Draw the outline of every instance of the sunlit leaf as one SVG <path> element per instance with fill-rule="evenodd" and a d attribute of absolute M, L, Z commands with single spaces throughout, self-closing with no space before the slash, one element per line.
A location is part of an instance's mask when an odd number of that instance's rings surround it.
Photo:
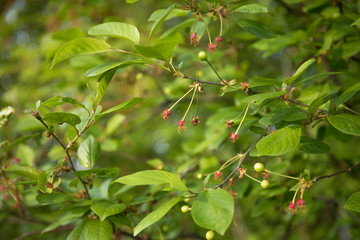
<path fill-rule="evenodd" d="M 175 9 L 176 5 L 177 4 L 173 4 L 165 10 L 162 14 L 155 22 L 152 27 L 150 32 L 149 39 L 153 38 L 152 37 L 157 31 L 170 13 Z"/>
<path fill-rule="evenodd" d="M 108 22 L 101 24 L 91 27 L 88 32 L 89 35 L 107 36 L 109 37 L 126 39 L 136 44 L 138 43 L 140 39 L 140 35 L 138 29 L 133 25 L 125 23 L 119 22 Z"/>
<path fill-rule="evenodd" d="M 92 135 L 91 135 L 81 143 L 78 149 L 77 155 L 78 154 L 79 161 L 83 167 L 87 168 L 92 168 L 95 162 L 98 158 L 100 155 L 101 148 L 100 145 Z"/>
<path fill-rule="evenodd" d="M 239 7 L 233 10 L 236 12 L 247 13 L 267 13 L 268 11 L 266 5 L 261 4 L 257 3 L 253 3 L 251 4 L 247 4 Z"/>
<path fill-rule="evenodd" d="M 340 131 L 344 133 L 353 135 L 358 136 L 360 136 L 360 117 L 358 116 L 347 114 L 328 114 L 327 118 L 331 125 Z"/>
<path fill-rule="evenodd" d="M 109 216 L 117 214 L 122 212 L 126 207 L 126 205 L 121 203 L 116 203 L 116 204 L 109 201 L 101 201 L 99 202 L 93 202 L 90 207 L 91 210 L 98 216 L 99 216 L 101 221 L 103 221 Z"/>
<path fill-rule="evenodd" d="M 81 122 L 81 119 L 76 115 L 71 113 L 59 112 L 51 112 L 53 113 L 48 113 L 44 116 L 43 120 L 51 124 L 57 124 L 62 125 L 60 124 L 66 123 L 75 127 L 75 126 Z"/>
<path fill-rule="evenodd" d="M 347 200 L 344 206 L 344 208 L 349 210 L 359 212 L 360 214 L 360 192 L 355 192 L 357 193 L 352 194 Z"/>

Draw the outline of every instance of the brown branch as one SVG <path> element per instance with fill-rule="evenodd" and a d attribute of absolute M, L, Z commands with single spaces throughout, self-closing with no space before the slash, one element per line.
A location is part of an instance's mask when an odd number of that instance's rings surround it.
<path fill-rule="evenodd" d="M 355 168 L 360 166 L 360 163 L 357 164 L 349 168 L 345 169 L 341 171 L 336 172 L 328 175 L 320 176 L 314 178 L 313 182 L 316 182 L 320 180 L 325 178 L 329 178 L 335 176 L 346 172 L 350 172 Z"/>
<path fill-rule="evenodd" d="M 213 189 L 222 188 L 225 183 L 236 173 L 238 169 L 240 169 L 242 164 L 245 159 L 249 154 L 250 152 L 257 143 L 263 136 L 262 134 L 249 148 L 244 154 L 243 158 L 241 160 L 238 165 L 220 184 L 214 187 L 215 188 Z"/>

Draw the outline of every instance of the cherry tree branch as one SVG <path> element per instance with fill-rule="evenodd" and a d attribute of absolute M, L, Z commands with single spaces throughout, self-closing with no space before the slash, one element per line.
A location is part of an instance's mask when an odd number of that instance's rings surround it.
<path fill-rule="evenodd" d="M 316 182 L 322 179 L 326 178 L 330 178 L 337 175 L 347 172 L 350 172 L 355 168 L 360 166 L 360 163 L 357 164 L 349 168 L 333 173 L 328 175 L 320 176 L 314 178 L 313 182 Z"/>
<path fill-rule="evenodd" d="M 223 181 L 218 185 L 214 187 L 214 189 L 221 188 L 222 188 L 225 183 L 236 173 L 238 169 L 240 169 L 243 162 L 257 143 L 263 136 L 262 134 L 248 149 L 244 154 L 243 158 L 241 160 L 237 166 Z"/>

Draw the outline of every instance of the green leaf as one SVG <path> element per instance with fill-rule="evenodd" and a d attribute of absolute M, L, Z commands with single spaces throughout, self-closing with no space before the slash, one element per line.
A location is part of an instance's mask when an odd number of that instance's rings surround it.
<path fill-rule="evenodd" d="M 104 221 L 108 216 L 115 215 L 122 212 L 126 207 L 126 205 L 121 203 L 119 204 L 115 204 L 109 201 L 102 201 L 100 202 L 93 202 L 90 207 L 91 210 L 98 216 L 99 216 L 101 221 Z"/>
<path fill-rule="evenodd" d="M 267 6 L 262 4 L 256 3 L 252 3 L 254 4 L 247 4 L 239 7 L 233 10 L 236 12 L 247 13 L 267 13 L 268 11 Z"/>
<path fill-rule="evenodd" d="M 189 12 L 185 10 L 181 9 L 175 9 L 166 17 L 165 21 L 176 17 L 187 16 Z M 151 15 L 147 21 L 155 21 L 161 17 L 162 15 L 166 10 L 167 9 L 156 9 Z"/>
<path fill-rule="evenodd" d="M 67 236 L 66 240 L 87 240 L 86 235 L 86 233 L 90 220 L 89 218 L 84 218 L 80 224 L 75 227 L 75 229 L 71 231 L 71 233 Z"/>
<path fill-rule="evenodd" d="M 298 145 L 298 150 L 308 153 L 313 154 L 321 154 L 329 152 L 331 149 L 328 145 L 323 142 L 319 140 L 306 137 L 301 137 L 299 147 Z"/>
<path fill-rule="evenodd" d="M 63 215 L 56 219 L 56 221 L 51 224 L 46 226 L 41 232 L 41 234 L 51 231 L 57 228 L 57 227 L 67 225 L 76 221 L 84 214 L 80 213 L 68 213 L 64 215 Z"/>
<path fill-rule="evenodd" d="M 239 18 L 236 21 L 241 27 L 250 33 L 260 38 L 275 38 L 276 36 L 275 34 L 270 28 L 263 24 L 259 22 L 251 20 Z"/>
<path fill-rule="evenodd" d="M 81 177 L 85 177 L 91 174 L 93 174 L 99 177 L 108 177 L 110 178 L 118 176 L 119 172 L 120 169 L 116 167 L 110 167 L 106 168 L 94 169 L 83 170 L 79 170 L 75 172 L 73 172 L 74 176 Z"/>
<path fill-rule="evenodd" d="M 360 192 L 356 192 L 349 197 L 344 206 L 344 208 L 349 210 L 359 212 L 360 214 Z"/>
<path fill-rule="evenodd" d="M 39 133 L 35 133 L 37 134 L 33 134 L 31 135 L 25 136 L 15 139 L 15 140 L 10 142 L 10 144 L 9 144 L 5 147 L 3 149 L 4 152 L 8 152 L 8 151 L 22 143 L 23 143 L 39 135 Z"/>
<path fill-rule="evenodd" d="M 164 42 L 161 42 L 151 46 L 135 45 L 134 46 L 137 52 L 146 57 L 151 58 L 160 59 L 158 60 L 166 61 L 171 58 L 172 55 L 174 50 L 178 43 L 177 41 L 168 41 Z"/>
<path fill-rule="evenodd" d="M 285 79 L 284 82 L 285 84 L 289 85 L 295 81 L 310 65 L 316 61 L 313 57 L 312 59 L 310 59 L 303 63 L 297 70 L 294 74 L 294 75 Z"/>
<path fill-rule="evenodd" d="M 92 168 L 96 160 L 99 158 L 101 149 L 100 145 L 92 135 L 91 135 L 81 143 L 77 151 L 78 157 L 80 164 L 86 168 Z"/>
<path fill-rule="evenodd" d="M 97 39 L 91 38 L 79 38 L 77 39 L 76 39 L 66 43 L 59 48 L 56 53 L 52 63 L 51 68 L 53 68 L 55 64 L 77 55 L 86 54 L 91 54 L 104 52 L 110 50 L 111 46 L 106 43 L 105 41 Z"/>
<path fill-rule="evenodd" d="M 37 180 L 39 175 L 38 171 L 33 167 L 24 165 L 17 164 L 13 164 L 1 170 L 3 171 L 12 173 L 17 175 L 28 179 Z"/>
<path fill-rule="evenodd" d="M 275 79 L 266 78 L 255 76 L 250 82 L 250 88 L 261 86 L 271 86 L 280 87 L 282 84 L 283 83 Z"/>
<path fill-rule="evenodd" d="M 60 124 L 66 123 L 74 127 L 81 122 L 81 119 L 76 115 L 71 113 L 59 112 L 55 112 L 51 113 L 46 113 L 43 119 L 44 121 L 49 123 L 52 124 L 57 124 L 62 125 Z"/>
<path fill-rule="evenodd" d="M 74 99 L 70 97 L 67 97 L 58 96 L 51 98 L 46 101 L 41 103 L 41 105 L 44 105 L 49 107 L 54 108 L 57 106 L 62 105 L 67 103 L 71 104 L 76 105 L 84 109 L 86 109 L 85 105 L 78 102 Z"/>
<path fill-rule="evenodd" d="M 152 27 L 150 32 L 149 39 L 151 39 L 153 35 L 154 35 L 161 25 L 165 20 L 170 13 L 175 9 L 176 5 L 177 4 L 172 4 L 171 6 L 166 9 L 163 13 L 155 22 Z"/>
<path fill-rule="evenodd" d="M 360 117 L 348 114 L 328 114 L 327 118 L 331 125 L 340 131 L 344 133 L 353 135 L 358 136 L 360 136 Z"/>
<path fill-rule="evenodd" d="M 124 68 L 134 64 L 143 64 L 143 62 L 141 61 L 127 61 L 125 62 L 119 62 L 107 63 L 99 65 L 93 68 L 88 70 L 85 75 L 88 77 L 98 76 L 99 75 L 110 70 L 115 69 Z"/>
<path fill-rule="evenodd" d="M 108 22 L 106 23 L 100 24 L 92 27 L 89 29 L 88 34 L 91 35 L 106 36 L 115 38 L 126 39 L 136 44 L 138 43 L 140 39 L 140 35 L 138 29 L 133 25 L 125 23 L 119 22 Z"/>
<path fill-rule="evenodd" d="M 360 82 L 355 84 L 343 92 L 339 97 L 336 102 L 336 104 L 337 106 L 345 102 L 357 93 L 360 89 Z"/>
<path fill-rule="evenodd" d="M 195 198 L 192 205 L 191 214 L 193 219 L 197 225 L 206 229 L 210 229 L 215 231 L 222 235 L 223 235 L 229 226 L 231 224 L 234 212 L 234 200 L 230 193 L 225 190 L 221 189 L 213 190 L 209 189 L 202 192 Z"/>
<path fill-rule="evenodd" d="M 350 26 L 360 26 L 360 18 L 359 18 L 355 20 Z"/>
<path fill-rule="evenodd" d="M 295 108 L 287 108 L 283 109 L 279 109 L 271 112 L 267 114 L 259 120 L 259 124 L 260 123 L 264 125 L 271 125 L 284 120 L 291 114 L 299 111 L 299 109 Z"/>
<path fill-rule="evenodd" d="M 242 102 L 246 103 L 250 102 L 254 102 L 254 100 L 257 104 L 261 104 L 264 100 L 274 98 L 276 98 L 280 96 L 285 94 L 287 92 L 285 91 L 281 91 L 277 92 L 269 92 L 257 94 L 249 96 L 246 97 L 241 100 Z"/>
<path fill-rule="evenodd" d="M 164 217 L 167 212 L 177 203 L 179 202 L 181 198 L 179 197 L 175 198 L 174 198 L 167 202 L 166 202 L 154 211 L 152 212 L 140 221 L 134 229 L 134 236 L 138 235 L 141 231 L 158 221 L 163 217 Z"/>
<path fill-rule="evenodd" d="M 329 85 L 327 84 L 325 84 L 321 91 L 318 95 L 318 97 L 314 99 L 311 103 L 308 108 L 308 112 L 312 114 L 316 112 L 319 107 L 324 103 L 324 101 L 329 94 L 330 90 L 329 89 Z"/>
<path fill-rule="evenodd" d="M 113 182 L 118 182 L 123 184 L 135 186 L 140 185 L 166 184 L 170 184 L 170 188 L 174 190 L 187 191 L 187 187 L 183 184 L 178 175 L 169 172 L 157 170 L 146 170 L 144 171 L 136 172 L 136 173 L 118 178 Z"/>
<path fill-rule="evenodd" d="M 95 97 L 95 103 L 97 106 L 100 102 L 108 86 L 114 75 L 116 71 L 116 69 L 112 69 L 104 73 L 99 77 L 97 85 L 97 93 Z"/>
<path fill-rule="evenodd" d="M 131 108 L 140 103 L 144 100 L 144 98 L 136 97 L 135 97 L 118 105 L 111 108 L 97 115 L 96 118 L 97 119 L 107 114 L 117 111 L 122 110 L 126 110 Z"/>
<path fill-rule="evenodd" d="M 309 81 L 313 79 L 320 78 L 320 77 L 332 75 L 341 74 L 341 72 L 321 72 L 323 73 L 316 74 L 301 80 L 295 83 L 294 86 L 297 86 L 305 82 Z"/>
<path fill-rule="evenodd" d="M 56 204 L 68 201 L 72 199 L 72 197 L 73 196 L 62 193 L 57 193 L 51 193 L 50 194 L 46 193 L 41 193 L 36 196 L 36 200 L 41 204 Z"/>
<path fill-rule="evenodd" d="M 75 28 L 71 28 L 56 32 L 52 35 L 52 38 L 57 40 L 66 41 L 70 41 L 77 38 L 81 38 L 84 37 L 84 33 L 81 29 L 77 28 L 73 27 Z"/>
<path fill-rule="evenodd" d="M 300 142 L 301 134 L 301 126 L 288 126 L 278 130 L 263 138 L 256 144 L 257 151 L 258 151 L 257 155 L 260 156 L 264 155 L 273 156 L 277 156 L 282 155 L 296 148 Z"/>
<path fill-rule="evenodd" d="M 112 226 L 107 220 L 101 221 L 98 219 L 94 220 L 90 220 L 86 229 L 86 240 L 110 240 L 113 234 L 113 230 Z"/>

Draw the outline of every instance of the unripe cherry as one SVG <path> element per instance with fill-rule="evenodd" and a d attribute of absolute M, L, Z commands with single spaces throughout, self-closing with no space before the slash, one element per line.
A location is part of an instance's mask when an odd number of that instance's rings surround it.
<path fill-rule="evenodd" d="M 269 187 L 269 181 L 267 180 L 262 180 L 261 182 L 261 186 L 264 190 L 265 189 Z"/>
<path fill-rule="evenodd" d="M 207 59 L 207 55 L 206 52 L 202 51 L 201 50 L 198 54 L 198 56 L 199 60 L 204 61 L 208 60 Z"/>
<path fill-rule="evenodd" d="M 181 207 L 181 211 L 184 213 L 186 213 L 192 209 L 187 205 L 185 205 Z"/>
<path fill-rule="evenodd" d="M 258 162 L 259 163 L 255 163 L 254 166 L 254 170 L 257 172 L 262 172 L 266 169 L 265 168 L 263 164 Z"/>
<path fill-rule="evenodd" d="M 215 234 L 214 235 L 214 231 L 211 230 L 207 232 L 206 235 L 206 239 L 208 240 L 212 240 L 213 239 Z"/>

